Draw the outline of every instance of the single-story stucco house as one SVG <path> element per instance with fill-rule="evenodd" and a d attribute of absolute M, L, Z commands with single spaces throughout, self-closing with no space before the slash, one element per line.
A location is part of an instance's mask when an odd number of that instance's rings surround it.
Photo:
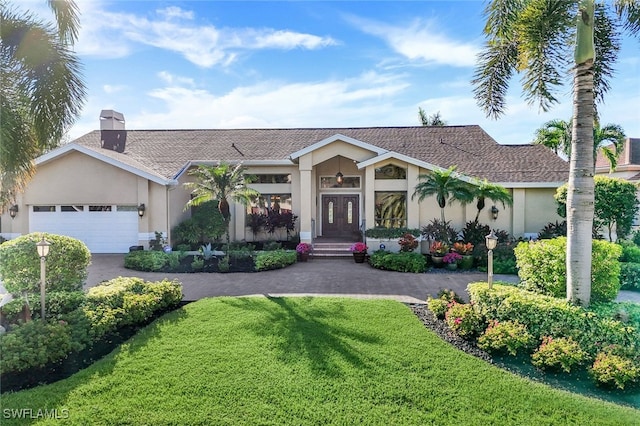
<path fill-rule="evenodd" d="M 406 204 L 394 224 L 418 229 L 441 215 L 434 197 L 419 203 L 412 196 L 420 174 L 455 165 L 462 174 L 502 185 L 512 193 L 514 204 L 505 209 L 500 205 L 497 220 L 491 213 L 491 202 L 482 213 L 480 221 L 496 229 L 503 229 L 515 236 L 533 236 L 549 222 L 558 220 L 553 194 L 568 178 L 568 164 L 542 145 L 500 145 L 478 126 L 329 128 L 171 130 L 125 130 L 123 114 L 105 109 L 100 116 L 100 130 L 91 132 L 38 158 L 36 174 L 13 208 L 13 219 L 7 211 L 0 219 L 0 234 L 8 239 L 31 232 L 47 232 L 69 235 L 83 240 L 94 254 L 127 252 L 132 245 L 147 245 L 158 230 L 171 239 L 171 229 L 191 215 L 183 209 L 191 194 L 182 184 L 193 178 L 187 172 L 198 164 L 241 163 L 259 180 L 251 185 L 263 195 L 254 206 L 232 205 L 231 240 L 250 239 L 251 231 L 245 225 L 246 213 L 279 204 L 281 209 L 289 209 L 298 217 L 297 226 L 301 241 L 324 236 L 346 236 L 353 241 L 353 231 L 374 227 L 383 221 L 376 206 L 383 197 L 396 193 Z M 447 206 L 446 218 L 459 228 L 475 217 L 476 209 L 473 203 L 466 206 L 455 204 Z M 338 171 L 345 177 L 342 185 L 337 184 Z"/>

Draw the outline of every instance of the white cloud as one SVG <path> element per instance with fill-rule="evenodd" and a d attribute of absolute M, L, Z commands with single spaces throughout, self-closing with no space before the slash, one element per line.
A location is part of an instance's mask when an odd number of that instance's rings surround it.
<path fill-rule="evenodd" d="M 399 54 L 412 61 L 418 61 L 428 64 L 445 65 L 459 67 L 475 67 L 476 57 L 480 47 L 475 44 L 465 41 L 458 41 L 433 28 L 433 24 L 417 19 L 409 25 L 394 26 L 384 23 L 351 16 L 346 19 L 356 26 L 362 31 L 383 39 L 394 50 Z"/>
<path fill-rule="evenodd" d="M 195 83 L 193 79 L 188 77 L 183 77 L 174 75 L 166 71 L 161 71 L 156 74 L 161 80 L 168 84 L 186 85 L 191 86 L 195 86 Z"/>
<path fill-rule="evenodd" d="M 194 19 L 194 15 L 193 11 L 186 11 L 178 7 L 174 6 L 170 6 L 163 9 L 159 9 L 156 11 L 159 15 L 167 17 L 169 19 L 173 18 L 186 19 L 190 20 Z"/>
<path fill-rule="evenodd" d="M 128 87 L 124 85 L 114 85 L 106 84 L 102 86 L 103 91 L 107 94 L 111 94 L 123 91 Z"/>
<path fill-rule="evenodd" d="M 76 50 L 79 54 L 110 58 L 129 56 L 137 43 L 179 53 L 189 61 L 201 67 L 227 66 L 236 60 L 239 53 L 262 49 L 318 49 L 337 44 L 331 37 L 323 37 L 310 34 L 270 28 L 259 29 L 247 28 L 218 28 L 209 24 L 199 24 L 194 21 L 194 13 L 177 7 L 170 7 L 156 11 L 156 16 L 150 18 L 127 13 L 111 12 L 98 4 L 83 3 L 82 18 L 82 28 Z"/>

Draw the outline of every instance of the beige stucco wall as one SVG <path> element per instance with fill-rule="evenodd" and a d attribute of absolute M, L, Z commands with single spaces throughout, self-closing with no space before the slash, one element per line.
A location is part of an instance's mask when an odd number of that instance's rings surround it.
<path fill-rule="evenodd" d="M 139 244 L 148 245 L 148 240 L 153 237 L 153 231 L 167 232 L 167 187 L 151 181 L 115 166 L 76 151 L 72 151 L 67 154 L 38 166 L 35 174 L 24 192 L 18 198 L 19 213 L 15 219 L 7 220 L 9 214 L 2 216 L 2 233 L 18 236 L 29 232 L 29 209 L 31 205 L 129 205 L 136 206 L 143 202 L 147 208 L 145 214 L 139 223 Z"/>

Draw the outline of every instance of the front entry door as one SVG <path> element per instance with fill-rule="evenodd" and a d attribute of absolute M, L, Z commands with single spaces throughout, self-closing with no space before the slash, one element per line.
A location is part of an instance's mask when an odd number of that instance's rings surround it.
<path fill-rule="evenodd" d="M 322 202 L 323 213 L 322 224 L 322 235 L 326 237 L 345 237 L 345 239 L 353 239 L 353 234 L 359 232 L 359 195 L 322 195 Z"/>

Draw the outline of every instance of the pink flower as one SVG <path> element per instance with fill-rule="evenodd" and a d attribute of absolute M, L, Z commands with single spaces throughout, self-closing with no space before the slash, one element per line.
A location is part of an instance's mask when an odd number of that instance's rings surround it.
<path fill-rule="evenodd" d="M 358 243 L 354 243 L 350 248 L 350 251 L 358 253 L 361 253 L 367 251 L 367 247 L 368 248 L 365 243 L 360 242 L 356 242 Z"/>

